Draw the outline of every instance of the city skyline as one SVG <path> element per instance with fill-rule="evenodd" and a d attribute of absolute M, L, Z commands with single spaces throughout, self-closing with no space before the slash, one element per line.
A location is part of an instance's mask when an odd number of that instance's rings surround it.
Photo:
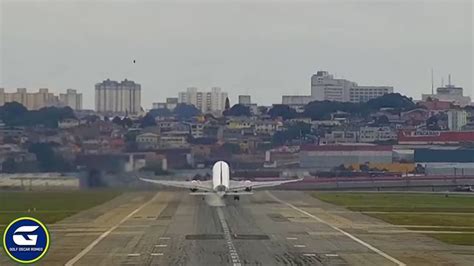
<path fill-rule="evenodd" d="M 452 73 L 452 83 L 464 88 L 466 96 L 472 96 L 472 5 L 471 1 L 398 3 L 386 1 L 373 5 L 374 1 L 360 4 L 349 1 L 322 2 L 264 2 L 252 3 L 239 1 L 227 4 L 209 3 L 166 3 L 155 1 L 141 1 L 137 3 L 108 1 L 97 3 L 75 1 L 27 3 L 23 2 L 3 1 L 1 5 L 2 23 L 2 35 L 0 85 L 8 90 L 15 88 L 48 88 L 56 94 L 70 87 L 84 94 L 84 109 L 94 109 L 94 84 L 107 78 L 118 80 L 129 79 L 141 83 L 143 92 L 142 105 L 146 109 L 188 87 L 210 88 L 217 86 L 228 92 L 232 104 L 236 103 L 238 95 L 251 95 L 254 102 L 265 105 L 281 102 L 281 95 L 308 95 L 311 90 L 310 77 L 319 70 L 326 70 L 338 77 L 360 83 L 394 87 L 394 91 L 417 99 L 431 91 L 431 67 L 435 73 L 435 87 L 440 86 L 442 76 L 446 83 L 448 74 Z M 338 20 L 337 16 L 343 16 L 345 20 Z M 242 13 L 248 18 L 242 20 Z"/>

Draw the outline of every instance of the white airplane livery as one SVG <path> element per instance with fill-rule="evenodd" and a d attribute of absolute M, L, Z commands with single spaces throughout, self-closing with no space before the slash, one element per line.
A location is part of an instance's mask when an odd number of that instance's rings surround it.
<path fill-rule="evenodd" d="M 248 195 L 253 194 L 252 190 L 256 188 L 270 187 L 292 182 L 300 181 L 303 179 L 296 179 L 272 181 L 266 181 L 256 182 L 248 180 L 242 181 L 230 180 L 230 169 L 228 164 L 223 161 L 217 161 L 212 168 L 212 179 L 204 181 L 195 180 L 189 181 L 181 181 L 159 180 L 140 178 L 142 181 L 154 183 L 167 186 L 186 188 L 191 190 L 191 195 L 217 195 L 221 198 L 225 196 L 233 196 L 235 200 L 240 200 L 239 195 Z"/>

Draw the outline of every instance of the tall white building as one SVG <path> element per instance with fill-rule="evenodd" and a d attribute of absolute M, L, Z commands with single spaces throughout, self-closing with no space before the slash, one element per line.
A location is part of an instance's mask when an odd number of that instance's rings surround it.
<path fill-rule="evenodd" d="M 178 97 L 178 103 L 184 103 L 193 105 L 204 113 L 218 113 L 223 111 L 225 106 L 225 101 L 228 96 L 227 92 L 222 92 L 220 87 L 213 87 L 210 92 L 204 92 L 200 91 L 195 87 L 190 87 L 184 92 L 179 92 Z"/>
<path fill-rule="evenodd" d="M 448 85 L 436 88 L 436 94 L 422 94 L 422 100 L 427 102 L 428 98 L 434 99 L 438 99 L 440 101 L 446 101 L 451 102 L 462 107 L 463 107 L 470 104 L 472 99 L 468 96 L 464 96 L 463 93 L 463 88 L 461 87 L 456 87 L 455 85 L 449 84 Z"/>
<path fill-rule="evenodd" d="M 77 91 L 72 89 L 67 89 L 66 93 L 62 93 L 59 95 L 59 99 L 62 104 L 70 107 L 74 110 L 81 110 L 82 108 L 82 95 L 81 93 L 77 93 Z"/>
<path fill-rule="evenodd" d="M 458 110 L 452 109 L 454 110 L 450 110 L 447 112 L 448 120 L 448 127 L 450 130 L 457 131 L 461 130 L 463 126 L 467 125 L 467 112 L 464 110 Z"/>
<path fill-rule="evenodd" d="M 376 98 L 388 93 L 393 93 L 393 87 L 387 86 L 360 86 L 355 82 L 343 79 L 337 79 L 326 71 L 319 71 L 311 77 L 311 97 L 315 100 L 325 100 L 343 102 L 365 102 L 371 99 Z"/>
<path fill-rule="evenodd" d="M 96 111 L 101 113 L 120 114 L 138 114 L 141 110 L 141 85 L 132 81 L 126 79 L 121 82 L 113 81 L 109 79 L 95 85 L 95 103 Z"/>

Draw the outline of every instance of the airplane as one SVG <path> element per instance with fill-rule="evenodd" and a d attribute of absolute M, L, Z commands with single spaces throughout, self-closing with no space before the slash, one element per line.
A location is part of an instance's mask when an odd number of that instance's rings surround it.
<path fill-rule="evenodd" d="M 191 190 L 190 195 L 199 195 L 203 196 L 208 195 L 216 195 L 220 198 L 227 196 L 233 196 L 235 200 L 240 200 L 240 195 L 249 195 L 253 194 L 252 190 L 256 188 L 269 187 L 276 186 L 287 183 L 301 181 L 303 178 L 287 180 L 269 181 L 262 181 L 256 182 L 248 180 L 242 181 L 230 180 L 230 169 L 228 164 L 223 161 L 217 161 L 212 168 L 212 179 L 204 181 L 195 180 L 189 181 L 154 180 L 153 179 L 139 178 L 143 181 L 167 186 L 183 188 L 187 188 Z"/>

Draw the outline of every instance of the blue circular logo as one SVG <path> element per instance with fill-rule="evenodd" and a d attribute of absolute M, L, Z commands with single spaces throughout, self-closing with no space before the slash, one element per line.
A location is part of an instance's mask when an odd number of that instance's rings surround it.
<path fill-rule="evenodd" d="M 15 220 L 9 224 L 5 230 L 3 237 L 3 247 L 10 258 L 19 263 L 34 263 L 43 257 L 46 253 L 49 247 L 50 240 L 49 233 L 45 225 L 36 219 L 29 217 L 23 217 Z"/>

